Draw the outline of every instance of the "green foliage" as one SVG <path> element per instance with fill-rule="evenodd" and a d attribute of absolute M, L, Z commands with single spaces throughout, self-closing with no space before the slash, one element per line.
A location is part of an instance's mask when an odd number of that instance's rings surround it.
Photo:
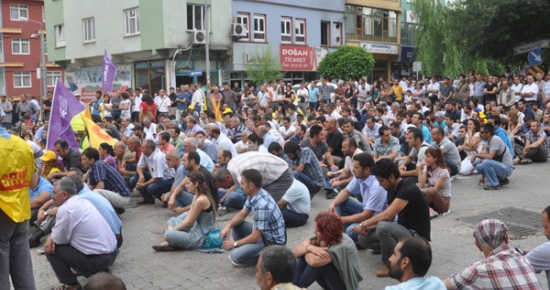
<path fill-rule="evenodd" d="M 280 64 L 278 58 L 274 57 L 269 47 L 260 54 L 255 54 L 255 61 L 251 63 L 245 65 L 245 72 L 248 78 L 253 84 L 259 85 L 271 81 L 275 81 L 283 78 L 285 74 L 284 72 L 281 72 Z"/>
<path fill-rule="evenodd" d="M 345 80 L 350 79 L 360 78 L 371 74 L 374 67 L 375 61 L 373 55 L 362 47 L 341 46 L 335 51 L 327 54 L 318 66 L 318 71 L 324 78 Z"/>

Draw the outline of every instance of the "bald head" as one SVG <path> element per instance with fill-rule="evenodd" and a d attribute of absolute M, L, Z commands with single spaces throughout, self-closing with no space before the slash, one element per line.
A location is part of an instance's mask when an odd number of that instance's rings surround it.
<path fill-rule="evenodd" d="M 115 143 L 114 148 L 116 149 L 120 149 L 124 150 L 126 147 L 127 146 L 123 143 L 125 142 L 119 141 Z"/>

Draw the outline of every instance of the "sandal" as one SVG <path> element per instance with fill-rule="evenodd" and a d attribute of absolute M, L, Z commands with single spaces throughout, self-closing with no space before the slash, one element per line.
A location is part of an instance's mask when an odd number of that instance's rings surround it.
<path fill-rule="evenodd" d="M 156 251 L 175 251 L 176 249 L 176 248 L 172 246 L 167 246 L 155 245 L 151 247 Z"/>

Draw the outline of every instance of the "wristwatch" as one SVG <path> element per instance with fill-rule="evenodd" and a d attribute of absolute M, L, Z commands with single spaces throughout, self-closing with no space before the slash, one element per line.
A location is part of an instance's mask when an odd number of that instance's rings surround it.
<path fill-rule="evenodd" d="M 362 221 L 360 224 L 361 229 L 364 229 L 364 225 Z"/>
<path fill-rule="evenodd" d="M 44 216 L 48 216 L 48 214 L 46 210 L 44 213 Z"/>
<path fill-rule="evenodd" d="M 238 243 L 236 240 L 233 245 L 234 247 L 238 247 Z"/>

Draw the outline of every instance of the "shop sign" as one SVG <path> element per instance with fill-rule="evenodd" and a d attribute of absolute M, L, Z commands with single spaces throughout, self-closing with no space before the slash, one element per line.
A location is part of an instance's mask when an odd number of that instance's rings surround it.
<path fill-rule="evenodd" d="M 413 47 L 409 47 L 403 46 L 401 47 L 400 62 L 411 62 L 413 58 L 414 49 Z"/>
<path fill-rule="evenodd" d="M 359 44 L 369 52 L 379 54 L 398 54 L 398 49 L 397 45 L 393 45 L 380 43 L 371 43 L 363 42 Z"/>
<path fill-rule="evenodd" d="M 287 45 L 280 45 L 280 62 L 282 71 L 315 71 L 318 65 L 317 60 L 315 49 L 314 47 L 301 46 Z"/>
<path fill-rule="evenodd" d="M 416 14 L 411 10 L 406 10 L 406 22 L 409 23 L 418 23 L 418 18 L 417 14 Z"/>

